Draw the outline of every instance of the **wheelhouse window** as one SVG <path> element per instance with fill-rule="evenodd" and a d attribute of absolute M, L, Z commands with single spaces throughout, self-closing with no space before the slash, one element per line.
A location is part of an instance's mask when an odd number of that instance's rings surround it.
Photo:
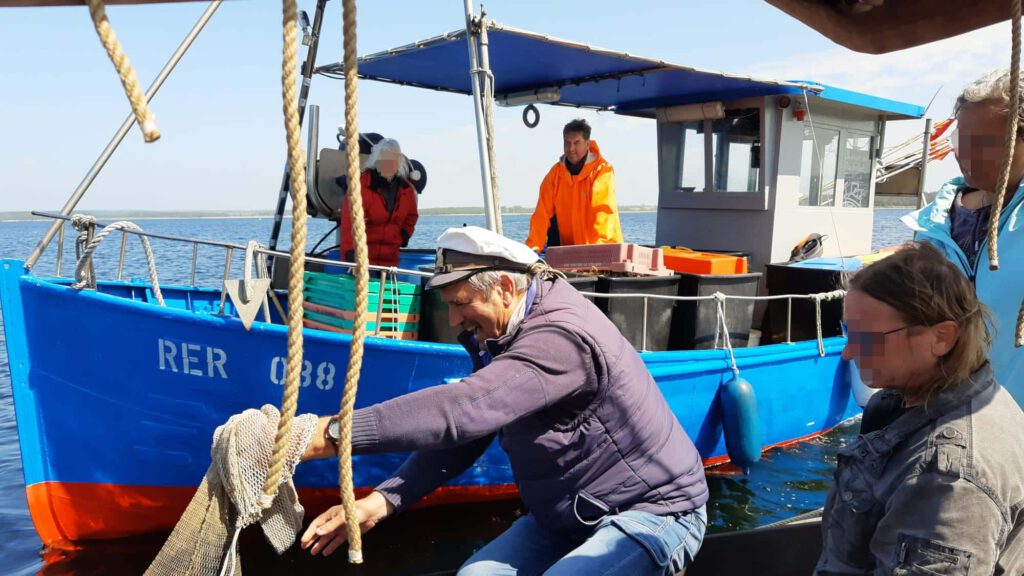
<path fill-rule="evenodd" d="M 760 189 L 761 168 L 760 110 L 756 108 L 726 110 L 726 117 L 712 122 L 712 148 L 714 152 L 713 174 L 714 178 L 714 190 L 725 192 L 756 192 Z"/>
<path fill-rule="evenodd" d="M 840 173 L 843 180 L 843 191 L 842 206 L 850 208 L 865 208 L 869 206 L 870 186 L 872 163 L 873 137 L 853 132 L 846 132 L 844 136 L 844 146 L 842 158 L 840 162 Z"/>
<path fill-rule="evenodd" d="M 839 151 L 839 130 L 820 126 L 813 127 L 805 124 L 801 153 L 800 190 L 799 206 L 835 206 L 837 170 Z"/>
<path fill-rule="evenodd" d="M 761 109 L 753 108 L 727 109 L 723 118 L 685 122 L 681 124 L 679 152 L 680 156 L 677 188 L 686 193 L 701 192 L 752 193 L 760 191 L 762 179 L 761 162 Z M 709 174 L 711 186 L 707 186 Z"/>
<path fill-rule="evenodd" d="M 703 192 L 705 188 L 705 149 L 703 121 L 691 121 L 683 124 L 681 134 L 681 142 L 680 151 L 681 155 L 679 181 L 677 186 L 685 192 Z"/>

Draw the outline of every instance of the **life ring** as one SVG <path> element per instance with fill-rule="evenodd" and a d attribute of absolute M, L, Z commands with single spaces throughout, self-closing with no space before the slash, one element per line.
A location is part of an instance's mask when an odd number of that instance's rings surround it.
<path fill-rule="evenodd" d="M 529 128 L 535 128 L 539 124 L 540 116 L 538 108 L 533 104 L 529 104 L 524 109 L 522 115 L 522 119 L 525 125 Z M 531 111 L 533 115 L 533 119 L 531 123 L 530 117 Z"/>

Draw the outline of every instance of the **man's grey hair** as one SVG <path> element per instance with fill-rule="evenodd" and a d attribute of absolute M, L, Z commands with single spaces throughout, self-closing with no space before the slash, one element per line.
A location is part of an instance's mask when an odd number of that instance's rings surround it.
<path fill-rule="evenodd" d="M 958 97 L 954 109 L 954 115 L 958 115 L 963 107 L 969 103 L 990 102 L 994 103 L 999 110 L 1009 114 L 1011 91 L 1011 72 L 1007 69 L 996 69 L 988 72 L 967 86 Z M 1018 137 L 1024 136 L 1024 98 L 1022 96 L 1020 106 L 1016 113 L 1018 125 Z M 1023 75 L 1018 78 L 1018 83 L 1024 76 Z"/>
<path fill-rule="evenodd" d="M 382 152 L 390 152 L 398 156 L 399 159 L 397 175 L 404 179 L 408 179 L 410 171 L 409 162 L 403 154 L 400 145 L 397 140 L 386 138 L 381 140 L 373 146 L 370 156 L 368 160 L 368 165 L 376 169 Z"/>
<path fill-rule="evenodd" d="M 529 285 L 530 280 L 530 276 L 525 273 L 496 270 L 489 270 L 472 275 L 468 280 L 471 286 L 478 291 L 486 293 L 499 284 L 500 280 L 502 276 L 507 276 L 512 279 L 517 294 L 526 291 Z"/>

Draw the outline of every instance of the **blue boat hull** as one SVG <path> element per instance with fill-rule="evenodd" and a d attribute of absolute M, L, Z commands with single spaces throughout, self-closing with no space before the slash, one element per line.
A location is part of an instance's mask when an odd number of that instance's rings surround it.
<path fill-rule="evenodd" d="M 1 260 L 0 291 L 24 473 L 32 516 L 45 543 L 52 545 L 170 527 L 208 467 L 211 432 L 231 414 L 281 400 L 287 332 L 283 325 L 258 322 L 246 332 L 228 303 L 225 315 L 218 315 L 220 291 L 163 286 L 167 308 L 157 307 L 146 284 L 102 282 L 98 291 L 72 291 L 64 279 L 37 278 L 24 273 L 21 261 Z M 846 365 L 840 358 L 843 339 L 825 339 L 825 356 L 819 355 L 816 341 L 736 350 L 736 362 L 756 391 L 763 446 L 780 445 L 820 434 L 861 411 L 851 397 Z M 718 395 L 719 386 L 732 377 L 724 350 L 651 352 L 642 355 L 675 413 L 708 464 L 727 460 Z M 368 338 L 357 408 L 467 375 L 471 364 L 460 346 Z M 350 342 L 347 335 L 309 330 L 305 332 L 305 366 L 298 411 L 325 414 L 337 412 Z M 514 481 L 505 455 L 494 444 L 475 465 L 434 496 L 433 503 L 503 497 L 514 494 Z M 295 478 L 301 492 L 325 503 L 336 490 L 337 472 L 335 461 L 301 464 Z M 387 477 L 403 461 L 403 454 L 357 456 L 354 465 L 356 487 L 369 488 Z"/>

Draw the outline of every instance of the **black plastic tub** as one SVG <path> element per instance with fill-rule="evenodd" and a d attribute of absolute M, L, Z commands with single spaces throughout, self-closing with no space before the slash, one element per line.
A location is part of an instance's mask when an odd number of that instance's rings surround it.
<path fill-rule="evenodd" d="M 699 349 L 714 348 L 716 341 L 716 333 L 719 333 L 719 346 L 724 345 L 724 338 L 721 334 L 716 302 L 712 300 L 695 301 L 676 301 L 673 314 L 669 344 L 669 349 Z M 762 273 L 717 275 L 705 274 L 680 274 L 678 296 L 707 296 L 718 292 L 733 296 L 756 296 Z M 731 346 L 736 347 L 747 347 L 752 323 L 755 301 L 730 299 L 725 301 L 724 310 Z"/>
<path fill-rule="evenodd" d="M 766 284 L 769 295 L 796 294 L 809 294 L 827 292 L 842 288 L 843 284 L 843 277 L 848 271 L 837 267 L 825 268 L 798 266 L 783 264 L 767 264 Z M 788 300 L 769 300 L 762 328 L 762 338 L 767 343 L 787 342 L 787 317 L 791 318 L 790 322 L 789 337 L 791 341 L 817 339 L 816 315 L 814 303 L 807 299 L 793 299 L 791 317 L 788 311 Z M 821 302 L 822 337 L 839 336 L 843 310 L 843 299 Z"/>
<path fill-rule="evenodd" d="M 662 299 L 647 299 L 645 322 L 645 307 L 643 298 L 598 298 L 596 304 L 619 329 L 637 350 L 652 351 L 663 351 L 669 349 L 669 338 L 671 330 L 674 301 Z M 635 293 L 652 295 L 673 296 L 677 295 L 680 276 L 674 275 L 661 277 L 618 277 L 600 276 L 597 280 L 597 292 L 607 294 Z"/>

